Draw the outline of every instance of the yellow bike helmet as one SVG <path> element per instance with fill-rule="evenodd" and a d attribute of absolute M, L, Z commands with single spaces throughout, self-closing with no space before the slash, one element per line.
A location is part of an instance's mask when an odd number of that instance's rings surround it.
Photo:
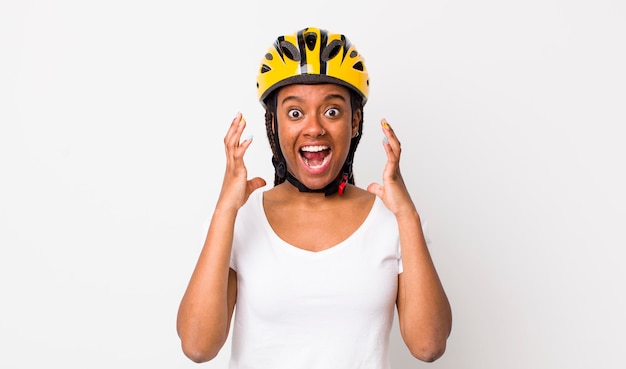
<path fill-rule="evenodd" d="M 309 27 L 301 30 L 292 35 L 280 36 L 269 49 L 261 62 L 260 70 L 257 79 L 257 93 L 260 101 L 265 108 L 265 100 L 271 92 L 283 86 L 300 83 L 305 84 L 336 83 L 355 90 L 363 99 L 363 105 L 367 101 L 369 90 L 369 76 L 363 58 L 347 38 L 341 34 L 334 34 L 318 28 Z"/>

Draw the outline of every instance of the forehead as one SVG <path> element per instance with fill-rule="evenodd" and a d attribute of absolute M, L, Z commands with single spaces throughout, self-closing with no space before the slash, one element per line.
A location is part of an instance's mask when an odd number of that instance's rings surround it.
<path fill-rule="evenodd" d="M 305 101 L 309 101 L 326 100 L 330 98 L 336 98 L 343 97 L 344 101 L 350 102 L 350 92 L 346 87 L 335 84 L 292 84 L 294 85 L 283 86 L 278 92 L 277 98 L 279 106 L 285 99 L 295 99 Z"/>

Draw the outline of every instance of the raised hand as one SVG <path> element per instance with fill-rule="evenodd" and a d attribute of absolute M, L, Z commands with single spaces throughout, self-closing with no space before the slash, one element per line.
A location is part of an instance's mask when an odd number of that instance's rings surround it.
<path fill-rule="evenodd" d="M 387 155 L 387 160 L 383 173 L 383 186 L 373 182 L 367 189 L 381 198 L 389 210 L 394 213 L 398 222 L 403 270 L 398 277 L 398 291 L 397 302 L 398 320 L 403 340 L 413 355 L 425 361 L 433 361 L 443 354 L 451 328 L 452 319 L 450 306 L 431 258 L 424 236 L 419 215 L 410 197 L 400 171 L 400 161 L 401 145 L 393 130 L 384 118 L 381 123 L 385 139 L 383 145 Z"/>
<path fill-rule="evenodd" d="M 247 170 L 243 158 L 246 151 L 252 142 L 252 138 L 241 140 L 242 133 L 246 126 L 246 122 L 241 113 L 237 113 L 230 126 L 224 139 L 226 158 L 226 167 L 221 191 L 218 202 L 218 206 L 222 206 L 237 210 L 244 205 L 251 193 L 257 189 L 266 185 L 266 181 L 260 177 L 256 177 L 248 180 L 247 175 Z"/>
<path fill-rule="evenodd" d="M 381 198 L 386 206 L 397 216 L 407 212 L 414 213 L 416 210 L 401 174 L 400 165 L 401 145 L 395 133 L 386 120 L 382 118 L 381 123 L 384 136 L 383 144 L 387 157 L 387 161 L 383 173 L 383 185 L 376 183 L 371 183 L 367 188 L 367 190 Z"/>

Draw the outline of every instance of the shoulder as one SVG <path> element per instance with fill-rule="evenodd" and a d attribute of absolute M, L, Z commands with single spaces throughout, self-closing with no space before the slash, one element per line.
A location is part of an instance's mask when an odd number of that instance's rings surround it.
<path fill-rule="evenodd" d="M 375 197 L 375 195 L 371 193 L 366 190 L 359 187 L 355 185 L 348 185 L 347 189 L 344 195 L 343 196 L 350 199 L 351 198 L 365 200 L 369 199 L 371 202 Z"/>
<path fill-rule="evenodd" d="M 376 204 L 377 200 L 377 196 L 363 189 L 353 185 L 349 186 L 343 196 L 343 200 L 347 201 L 350 204 L 356 209 L 363 211 L 364 209 L 368 213 Z"/>

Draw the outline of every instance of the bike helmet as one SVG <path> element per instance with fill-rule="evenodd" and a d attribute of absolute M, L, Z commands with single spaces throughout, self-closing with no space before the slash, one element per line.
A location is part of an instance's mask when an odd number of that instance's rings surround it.
<path fill-rule="evenodd" d="M 294 84 L 310 84 L 333 83 L 339 84 L 355 90 L 363 99 L 363 105 L 367 101 L 369 90 L 369 76 L 363 58 L 352 44 L 344 35 L 331 33 L 318 28 L 309 27 L 301 30 L 291 35 L 279 36 L 267 52 L 262 60 L 257 80 L 257 91 L 260 102 L 265 107 L 265 100 L 270 93 L 283 86 Z"/>

